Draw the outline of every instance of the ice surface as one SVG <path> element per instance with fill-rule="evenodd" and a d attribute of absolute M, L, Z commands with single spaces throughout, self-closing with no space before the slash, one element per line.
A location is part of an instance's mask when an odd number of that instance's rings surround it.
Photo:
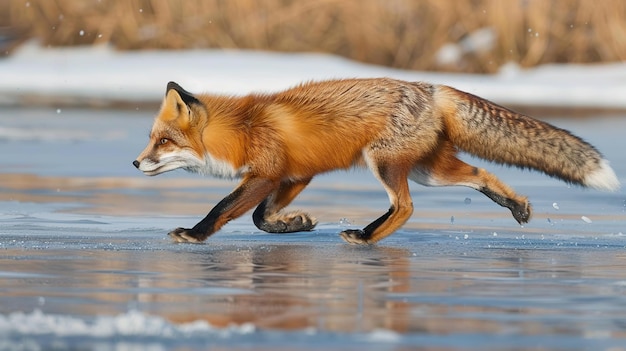
<path fill-rule="evenodd" d="M 143 176 L 130 163 L 145 144 L 154 111 L 117 111 L 70 109 L 4 109 L 0 127 L 21 132 L 16 136 L 10 133 L 1 141 L 0 180 L 0 349 L 11 349 L 18 345 L 30 345 L 30 349 L 68 348 L 125 350 L 135 348 L 203 350 L 207 344 L 225 348 L 385 350 L 420 345 L 443 349 L 504 350 L 510 346 L 567 349 L 603 349 L 621 347 L 626 306 L 624 298 L 625 203 L 623 194 L 572 188 L 541 175 L 469 160 L 489 169 L 532 200 L 536 217 L 524 228 L 518 227 L 507 211 L 471 189 L 412 186 L 415 213 L 403 229 L 374 247 L 354 247 L 344 244 L 336 233 L 346 228 L 359 228 L 383 213 L 389 206 L 385 191 L 372 175 L 359 171 L 333 173 L 316 178 L 293 205 L 315 214 L 321 223 L 315 232 L 274 235 L 258 232 L 248 215 L 234 221 L 202 245 L 173 245 L 165 234 L 174 227 L 192 225 L 235 186 L 235 182 L 220 181 L 177 172 L 153 178 Z M 576 131 L 603 150 L 619 175 L 625 173 L 623 119 L 599 118 L 592 120 L 557 120 L 552 123 Z M 45 130 L 59 131 L 59 137 L 50 137 Z M 581 215 L 594 219 L 592 224 L 581 221 Z"/>

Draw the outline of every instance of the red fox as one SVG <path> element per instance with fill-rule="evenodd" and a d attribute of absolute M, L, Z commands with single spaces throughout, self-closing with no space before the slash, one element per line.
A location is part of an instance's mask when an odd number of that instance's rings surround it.
<path fill-rule="evenodd" d="M 239 97 L 192 94 L 173 82 L 168 83 L 164 100 L 151 130 L 149 143 L 132 164 L 149 176 L 180 168 L 193 172 L 225 178 L 243 178 L 238 187 L 215 206 L 206 217 L 190 229 L 178 228 L 168 233 L 176 242 L 202 242 L 229 221 L 242 215 L 256 206 L 252 216 L 254 224 L 262 231 L 280 233 L 312 230 L 318 222 L 307 213 L 283 211 L 317 174 L 339 169 L 364 166 L 369 168 L 387 191 L 391 205 L 387 212 L 362 229 L 345 230 L 339 234 L 347 242 L 357 244 L 373 244 L 393 233 L 409 219 L 413 210 L 407 179 L 428 186 L 465 186 L 478 190 L 498 204 L 509 209 L 519 224 L 528 223 L 532 212 L 527 198 L 519 195 L 492 174 L 464 162 L 456 157 L 458 150 L 498 163 L 537 170 L 566 182 L 614 192 L 621 185 L 607 160 L 591 145 L 567 131 L 512 111 L 479 97 L 442 85 L 379 78 L 375 79 L 347 79 L 305 83 L 275 94 L 255 94 Z"/>

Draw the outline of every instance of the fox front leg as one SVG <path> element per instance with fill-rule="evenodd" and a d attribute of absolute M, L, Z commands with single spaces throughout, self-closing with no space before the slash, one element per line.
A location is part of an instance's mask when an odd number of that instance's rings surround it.
<path fill-rule="evenodd" d="M 184 228 L 176 228 L 168 234 L 175 242 L 187 242 L 198 243 L 204 241 L 211 235 L 216 232 L 229 221 L 240 216 L 257 205 L 271 193 L 277 189 L 279 183 L 275 181 L 267 179 L 254 177 L 246 177 L 236 189 L 222 200 L 210 211 L 206 217 L 192 228 L 188 229 Z"/>
<path fill-rule="evenodd" d="M 309 183 L 311 178 L 297 181 L 285 181 L 281 182 L 277 190 L 271 194 L 264 200 L 259 205 L 253 213 L 253 222 L 259 229 L 270 233 L 286 233 L 302 231 L 309 231 L 313 229 L 317 223 L 317 220 L 306 213 L 299 211 L 286 212 L 282 211 Z"/>

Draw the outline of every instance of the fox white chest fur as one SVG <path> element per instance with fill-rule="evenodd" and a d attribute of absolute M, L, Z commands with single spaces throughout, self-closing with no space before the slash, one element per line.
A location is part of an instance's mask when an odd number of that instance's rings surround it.
<path fill-rule="evenodd" d="M 237 169 L 234 168 L 231 163 L 215 158 L 210 154 L 206 153 L 203 160 L 195 159 L 190 161 L 188 165 L 181 167 L 190 172 L 197 173 L 208 176 L 211 176 L 224 179 L 233 179 L 240 178 L 248 172 L 249 168 L 248 166 L 244 166 Z"/>

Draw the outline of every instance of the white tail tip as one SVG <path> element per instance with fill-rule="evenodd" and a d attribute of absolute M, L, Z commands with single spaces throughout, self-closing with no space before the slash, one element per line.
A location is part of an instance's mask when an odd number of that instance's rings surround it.
<path fill-rule="evenodd" d="M 599 164 L 599 168 L 593 171 L 585 177 L 584 183 L 586 186 L 594 188 L 599 190 L 614 191 L 618 190 L 620 187 L 620 183 L 615 173 L 609 164 L 609 161 L 602 159 Z"/>

